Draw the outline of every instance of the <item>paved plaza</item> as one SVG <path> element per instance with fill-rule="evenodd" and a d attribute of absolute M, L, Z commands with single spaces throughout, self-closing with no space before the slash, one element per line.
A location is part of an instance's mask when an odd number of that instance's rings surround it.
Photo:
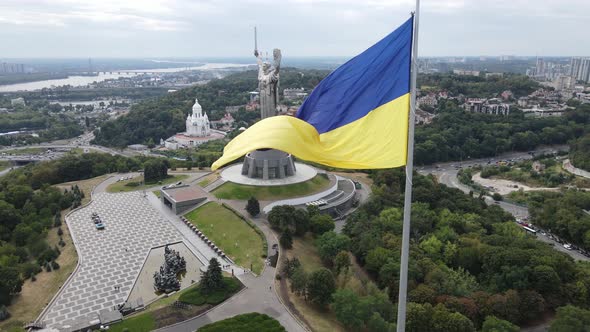
<path fill-rule="evenodd" d="M 127 298 L 147 256 L 151 248 L 182 240 L 182 236 L 148 201 L 140 192 L 111 194 L 101 193 L 93 195 L 93 201 L 87 206 L 70 214 L 66 219 L 75 242 L 80 261 L 79 269 L 40 319 L 49 327 L 55 327 L 67 330 L 79 324 L 86 324 L 98 318 L 98 312 L 103 309 L 110 308 L 123 303 Z M 97 213 L 107 227 L 103 230 L 97 230 L 90 217 L 93 212 Z"/>

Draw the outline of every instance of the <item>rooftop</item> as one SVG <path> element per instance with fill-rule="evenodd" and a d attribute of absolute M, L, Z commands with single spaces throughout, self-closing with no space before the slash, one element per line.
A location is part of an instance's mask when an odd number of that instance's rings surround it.
<path fill-rule="evenodd" d="M 207 197 L 205 192 L 203 191 L 187 185 L 182 186 L 178 186 L 165 188 L 162 188 L 162 193 L 167 194 L 165 195 L 176 202 L 181 202 L 194 200 Z"/>

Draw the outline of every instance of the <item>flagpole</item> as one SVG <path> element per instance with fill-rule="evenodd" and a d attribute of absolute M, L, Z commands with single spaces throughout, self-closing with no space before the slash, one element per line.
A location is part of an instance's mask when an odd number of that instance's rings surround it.
<path fill-rule="evenodd" d="M 420 0 L 416 0 L 416 6 L 414 14 L 411 65 L 410 96 L 410 108 L 408 134 L 405 190 L 404 199 L 403 228 L 402 239 L 398 302 L 397 325 L 397 332 L 405 332 L 406 320 L 407 291 L 408 275 L 409 246 L 410 234 L 412 193 L 413 175 L 414 134 L 415 124 L 417 67 L 419 13 L 420 5 Z"/>

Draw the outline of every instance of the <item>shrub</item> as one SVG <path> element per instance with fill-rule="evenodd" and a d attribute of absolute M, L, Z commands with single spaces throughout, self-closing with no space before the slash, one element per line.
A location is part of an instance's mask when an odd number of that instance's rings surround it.
<path fill-rule="evenodd" d="M 501 195 L 498 193 L 494 193 L 492 196 L 492 198 L 496 201 L 502 201 L 503 199 L 502 195 Z"/>
<path fill-rule="evenodd" d="M 242 284 L 235 278 L 227 277 L 223 277 L 223 288 L 213 291 L 209 293 L 204 293 L 199 285 L 190 289 L 183 293 L 181 295 L 178 300 L 181 302 L 195 305 L 199 305 L 210 304 L 215 305 L 220 303 L 231 296 L 242 288 Z"/>
<path fill-rule="evenodd" d="M 199 331 L 204 332 L 215 332 L 238 331 L 253 331 L 276 332 L 283 332 L 287 330 L 276 320 L 265 314 L 255 313 L 249 313 L 247 314 L 237 315 L 237 316 L 206 325 L 200 328 Z"/>

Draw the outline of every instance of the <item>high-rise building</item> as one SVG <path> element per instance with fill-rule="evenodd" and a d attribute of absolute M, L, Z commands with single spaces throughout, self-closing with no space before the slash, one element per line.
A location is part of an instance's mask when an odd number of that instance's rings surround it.
<path fill-rule="evenodd" d="M 3 62 L 1 63 L 0 64 L 0 73 L 12 74 L 13 73 L 23 73 L 25 72 L 25 68 L 24 64 L 19 64 L 7 63 Z"/>
<path fill-rule="evenodd" d="M 590 80 L 590 58 L 575 57 L 571 59 L 571 70 L 570 74 L 578 81 L 589 82 Z"/>
<path fill-rule="evenodd" d="M 545 74 L 545 63 L 543 59 L 544 58 L 537 58 L 536 62 L 536 66 L 535 75 L 538 76 L 544 76 Z"/>

